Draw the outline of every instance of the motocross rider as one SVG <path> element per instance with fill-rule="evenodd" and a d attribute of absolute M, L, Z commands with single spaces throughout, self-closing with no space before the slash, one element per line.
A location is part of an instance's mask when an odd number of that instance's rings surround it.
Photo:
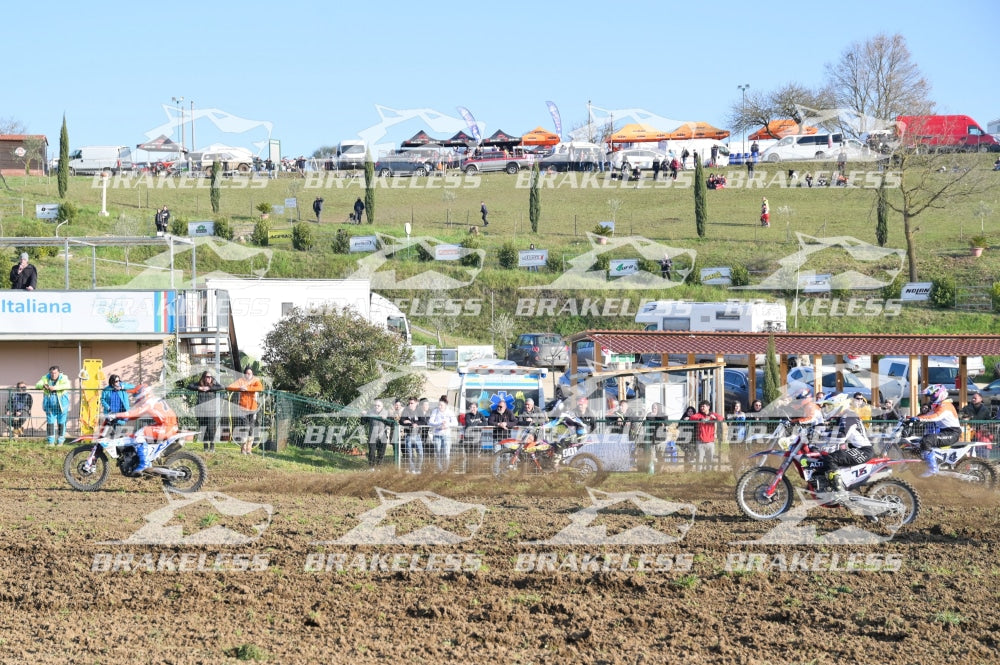
<path fill-rule="evenodd" d="M 938 473 L 938 465 L 934 453 L 933 448 L 950 446 L 959 440 L 961 433 L 961 426 L 957 413 L 945 387 L 941 385 L 931 385 L 923 391 L 923 395 L 929 396 L 932 409 L 927 413 L 911 418 L 911 421 L 934 422 L 939 426 L 939 431 L 925 433 L 920 442 L 920 449 L 928 468 L 920 477 L 929 477 Z"/>
<path fill-rule="evenodd" d="M 824 420 L 823 412 L 813 399 L 813 394 L 811 389 L 807 388 L 803 388 L 793 395 L 793 399 L 800 402 L 798 406 L 801 414 L 801 416 L 790 418 L 791 421 L 804 425 L 818 425 L 823 424 Z"/>
<path fill-rule="evenodd" d="M 833 490 L 839 492 L 846 490 L 846 484 L 840 474 L 840 466 L 848 467 L 865 463 L 874 456 L 874 448 L 866 435 L 862 420 L 858 414 L 851 409 L 852 400 L 846 393 L 833 394 L 822 402 L 826 409 L 826 418 L 837 418 L 839 422 L 838 430 L 833 434 L 837 440 L 846 444 L 846 449 L 839 449 L 822 457 L 827 473 L 827 477 Z"/>
<path fill-rule="evenodd" d="M 117 420 L 136 420 L 144 417 L 153 420 L 154 424 L 137 431 L 134 436 L 139 463 L 133 473 L 138 474 L 151 466 L 157 456 L 167 444 L 167 440 L 179 431 L 178 422 L 176 414 L 166 401 L 155 396 L 150 386 L 139 386 L 132 407 L 128 411 L 110 414 L 109 418 Z"/>

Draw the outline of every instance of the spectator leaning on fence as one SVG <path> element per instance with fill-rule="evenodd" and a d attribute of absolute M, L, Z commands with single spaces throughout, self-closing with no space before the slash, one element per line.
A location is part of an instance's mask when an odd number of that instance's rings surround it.
<path fill-rule="evenodd" d="M 704 400 L 699 403 L 699 411 L 689 418 L 697 423 L 696 431 L 697 447 L 697 456 L 698 470 L 703 471 L 710 470 L 715 451 L 716 429 L 716 423 L 724 419 L 718 414 L 711 411 L 711 405 L 708 401 Z"/>

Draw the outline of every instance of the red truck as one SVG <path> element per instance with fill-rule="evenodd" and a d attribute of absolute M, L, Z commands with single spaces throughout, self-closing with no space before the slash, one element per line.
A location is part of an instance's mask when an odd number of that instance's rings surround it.
<path fill-rule="evenodd" d="M 1000 152 L 1000 143 L 990 134 L 985 131 L 968 115 L 934 115 L 904 116 L 897 117 L 897 131 L 904 146 L 923 145 L 935 150 L 977 152 Z"/>

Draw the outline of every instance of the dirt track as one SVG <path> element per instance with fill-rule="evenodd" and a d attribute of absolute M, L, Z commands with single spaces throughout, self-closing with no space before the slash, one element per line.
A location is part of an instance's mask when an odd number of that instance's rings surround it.
<path fill-rule="evenodd" d="M 206 501 L 177 508 L 167 524 L 186 539 L 211 527 L 230 529 L 223 544 L 105 544 L 134 537 L 168 501 L 156 485 L 113 477 L 105 491 L 90 495 L 69 490 L 56 467 L 25 478 L 8 463 L 3 473 L 3 646 L 0 663 L 218 663 L 266 657 L 271 662 L 723 663 L 985 663 L 997 661 L 1000 514 L 996 495 L 946 481 L 917 483 L 925 507 L 916 524 L 877 545 L 735 545 L 767 534 L 774 525 L 749 522 L 736 512 L 731 475 L 618 476 L 599 489 L 612 493 L 645 492 L 647 504 L 615 502 L 615 497 L 573 489 L 557 480 L 505 487 L 480 478 L 399 476 L 394 473 L 298 476 L 270 472 L 227 474 L 225 462 L 214 465 L 208 490 L 274 508 L 227 515 Z M 821 534 L 866 524 L 845 511 L 816 509 L 803 522 Z M 572 537 L 576 526 L 626 544 L 553 544 Z M 350 544 L 359 539 L 397 539 L 382 545 Z M 375 487 L 393 491 L 380 503 Z M 429 490 L 448 501 L 414 493 Z"/>

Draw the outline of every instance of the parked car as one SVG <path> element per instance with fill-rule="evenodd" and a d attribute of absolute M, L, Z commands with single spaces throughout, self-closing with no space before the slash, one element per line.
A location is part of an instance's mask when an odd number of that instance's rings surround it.
<path fill-rule="evenodd" d="M 724 368 L 724 397 L 726 412 L 731 412 L 733 404 L 739 401 L 744 412 L 750 412 L 751 403 L 749 385 L 749 373 L 747 368 L 728 368 Z M 756 384 L 755 399 L 763 400 L 764 369 L 757 369 L 755 378 Z"/>
<path fill-rule="evenodd" d="M 578 171 L 588 172 L 597 170 L 598 161 L 603 158 L 592 152 L 583 152 L 579 154 L 571 155 L 567 152 L 558 152 L 545 157 L 538 161 L 540 171 L 544 173 L 551 171 L 557 172 Z"/>
<path fill-rule="evenodd" d="M 860 392 L 869 403 L 881 404 L 883 400 L 880 389 L 877 403 L 872 401 L 871 389 L 862 382 L 854 373 L 847 369 L 842 369 L 840 373 L 842 377 L 842 388 L 840 392 L 852 394 Z M 810 387 L 814 387 L 814 369 L 810 366 L 800 366 L 791 369 L 788 373 L 788 384 L 804 384 Z M 838 371 L 833 369 L 824 372 L 821 381 L 822 391 L 827 394 L 837 391 L 836 384 Z"/>
<path fill-rule="evenodd" d="M 520 335 L 507 351 L 507 359 L 513 361 L 522 366 L 545 367 L 553 367 L 564 368 L 568 366 L 568 352 L 567 347 L 561 336 L 555 333 L 525 333 Z"/>
<path fill-rule="evenodd" d="M 522 153 L 509 154 L 502 151 L 488 151 L 467 159 L 462 163 L 461 169 L 467 174 L 473 174 L 481 172 L 497 172 L 504 171 L 512 175 L 523 169 L 530 169 L 535 160 L 535 155 Z"/>
<path fill-rule="evenodd" d="M 620 150 L 612 153 L 610 162 L 613 170 L 619 170 L 624 166 L 629 169 L 637 167 L 643 170 L 651 170 L 653 167 L 653 161 L 657 160 L 662 162 L 666 159 L 665 155 L 657 151 L 645 149 L 628 149 L 626 150 Z"/>
<path fill-rule="evenodd" d="M 406 175 L 415 176 L 426 176 L 432 172 L 433 166 L 422 156 L 418 154 L 396 154 L 383 156 L 374 164 L 374 173 L 379 177 L 402 176 Z"/>
<path fill-rule="evenodd" d="M 988 404 L 995 405 L 1000 404 L 1000 379 L 997 379 L 983 387 L 978 389 L 978 391 L 982 396 L 984 401 Z"/>
<path fill-rule="evenodd" d="M 594 384 L 594 379 L 590 378 L 593 373 L 593 368 L 589 367 L 578 368 L 576 381 L 571 382 L 569 370 L 560 375 L 556 385 L 555 393 L 557 400 L 566 400 L 577 392 L 577 385 L 580 381 L 584 382 L 583 394 L 589 397 L 597 388 Z M 619 393 L 618 381 L 610 376 L 603 381 L 604 394 L 606 398 L 613 398 L 618 399 Z M 632 399 L 636 397 L 636 392 L 628 379 L 626 385 L 626 399 Z"/>
<path fill-rule="evenodd" d="M 824 160 L 836 160 L 843 148 L 849 161 L 873 159 L 874 155 L 866 146 L 856 139 L 845 139 L 842 134 L 787 135 L 761 154 L 761 161 L 775 163 L 785 161 Z"/>

